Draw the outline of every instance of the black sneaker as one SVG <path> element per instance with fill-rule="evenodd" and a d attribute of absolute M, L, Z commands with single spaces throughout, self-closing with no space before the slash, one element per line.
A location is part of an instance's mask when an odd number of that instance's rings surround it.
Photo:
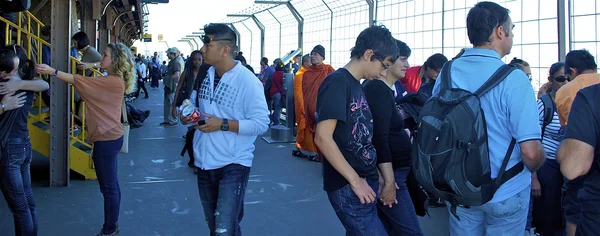
<path fill-rule="evenodd" d="M 312 156 L 308 156 L 307 159 L 314 162 L 320 162 L 320 161 L 318 157 L 318 155 L 310 155 Z"/>
<path fill-rule="evenodd" d="M 307 155 L 303 154 L 300 150 L 296 149 L 297 150 L 293 150 L 292 153 L 293 156 L 303 158 L 307 158 Z"/>

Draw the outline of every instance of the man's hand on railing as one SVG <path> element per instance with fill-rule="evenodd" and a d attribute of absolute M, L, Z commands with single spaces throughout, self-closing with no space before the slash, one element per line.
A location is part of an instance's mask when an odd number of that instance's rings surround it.
<path fill-rule="evenodd" d="M 11 94 L 21 89 L 22 85 L 22 80 L 16 76 L 12 75 L 8 76 L 7 76 L 3 79 L 7 79 L 7 81 L 5 82 L 0 82 L 0 95 Z"/>

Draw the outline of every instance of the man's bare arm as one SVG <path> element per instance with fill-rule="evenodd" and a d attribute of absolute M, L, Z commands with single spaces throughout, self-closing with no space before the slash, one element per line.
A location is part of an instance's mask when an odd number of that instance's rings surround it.
<path fill-rule="evenodd" d="M 558 150 L 557 155 L 557 160 L 560 164 L 560 169 L 562 173 L 567 179 L 572 180 L 580 176 L 582 176 L 588 173 L 592 164 L 594 157 L 594 148 L 589 144 L 575 139 L 571 139 L 567 138 L 561 144 Z"/>

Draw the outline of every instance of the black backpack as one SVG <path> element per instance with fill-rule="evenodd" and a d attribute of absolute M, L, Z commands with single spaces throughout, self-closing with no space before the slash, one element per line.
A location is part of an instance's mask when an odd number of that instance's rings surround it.
<path fill-rule="evenodd" d="M 427 191 L 451 204 L 451 211 L 456 218 L 456 207 L 481 206 L 493 198 L 495 192 L 502 184 L 522 171 L 525 166 L 520 162 L 509 170 L 505 171 L 516 142 L 513 137 L 496 179 L 491 179 L 491 172 L 486 122 L 484 113 L 480 104 L 480 98 L 504 80 L 516 68 L 509 65 L 501 66 L 475 93 L 459 88 L 451 88 L 451 81 L 450 70 L 453 60 L 443 66 L 439 94 L 430 98 L 425 104 L 420 113 L 420 119 L 413 145 L 413 170 L 418 181 L 423 187 Z"/>
<path fill-rule="evenodd" d="M 543 103 L 544 107 L 544 118 L 542 128 L 542 140 L 544 137 L 544 135 L 546 127 L 551 123 L 554 117 L 555 109 L 556 111 L 555 103 L 550 94 L 546 94 L 541 97 L 540 98 Z"/>

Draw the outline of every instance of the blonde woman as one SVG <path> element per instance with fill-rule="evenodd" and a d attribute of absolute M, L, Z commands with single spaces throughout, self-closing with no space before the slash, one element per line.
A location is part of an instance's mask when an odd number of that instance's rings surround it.
<path fill-rule="evenodd" d="M 125 93 L 132 93 L 135 89 L 134 66 L 131 60 L 130 49 L 124 45 L 120 44 L 109 44 L 104 52 L 100 65 L 101 69 L 107 70 L 108 75 L 100 78 L 95 78 L 65 73 L 44 64 L 37 66 L 36 71 L 41 74 L 47 74 L 66 82 L 74 85 L 76 90 L 80 92 L 82 98 L 86 103 L 86 120 L 89 134 L 88 139 L 94 143 L 93 159 L 101 191 L 104 197 L 104 224 L 99 236 L 108 235 L 118 235 L 119 231 L 117 225 L 119 213 L 121 194 L 117 176 L 117 156 L 123 144 L 123 138 L 124 128 L 121 122 L 121 105 Z"/>

